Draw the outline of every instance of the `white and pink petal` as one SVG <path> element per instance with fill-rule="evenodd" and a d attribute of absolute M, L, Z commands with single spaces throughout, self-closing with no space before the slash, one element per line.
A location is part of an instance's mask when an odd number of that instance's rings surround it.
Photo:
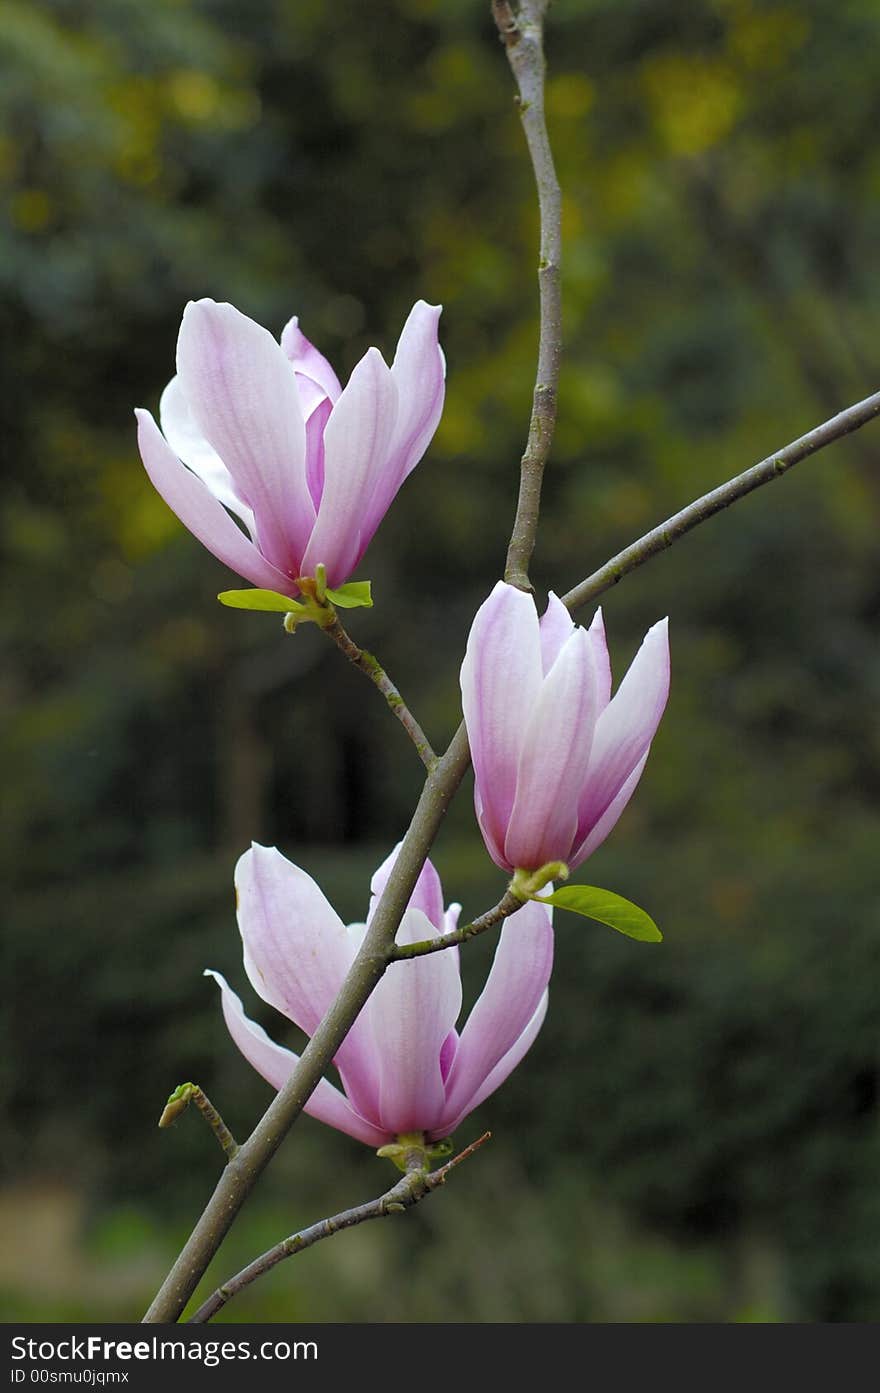
<path fill-rule="evenodd" d="M 503 851 L 507 826 L 516 796 L 517 774 L 525 730 L 540 693 L 543 675 L 538 617 L 531 597 L 504 582 L 499 582 L 477 612 L 471 628 L 461 672 L 462 703 L 474 769 L 476 810 L 488 847 L 499 865 L 507 866 Z"/>
<path fill-rule="evenodd" d="M 650 629 L 615 695 L 597 720 L 589 769 L 579 803 L 577 845 L 581 846 L 630 779 L 636 767 L 643 763 L 668 700 L 670 670 L 668 634 L 668 622 L 665 618 Z"/>
<path fill-rule="evenodd" d="M 278 1091 L 284 1086 L 299 1061 L 299 1055 L 274 1043 L 260 1025 L 247 1017 L 240 999 L 220 973 L 207 968 L 205 975 L 212 977 L 220 987 L 223 1015 L 231 1037 L 251 1066 Z M 323 1077 L 304 1106 L 305 1113 L 376 1149 L 389 1141 L 391 1137 L 355 1111 L 344 1095 Z"/>
<path fill-rule="evenodd" d="M 543 674 L 546 676 L 555 662 L 563 646 L 575 631 L 575 625 L 566 607 L 552 590 L 548 595 L 547 607 L 539 622 Z"/>
<path fill-rule="evenodd" d="M 574 870 L 594 853 L 612 831 L 634 793 L 646 765 L 649 751 L 646 752 L 595 824 L 589 829 L 584 839 L 576 845 L 569 862 L 570 869 Z"/>
<path fill-rule="evenodd" d="M 442 931 L 444 927 L 444 911 L 442 887 L 439 876 L 430 859 L 426 859 L 411 895 L 408 907 L 420 909 L 437 929 Z M 371 897 L 366 923 L 371 921 L 380 898 L 384 891 L 402 845 L 399 841 L 394 849 L 376 871 L 371 880 Z"/>
<path fill-rule="evenodd" d="M 392 448 L 395 453 L 401 482 L 418 463 L 431 441 L 442 414 L 445 388 L 445 362 L 438 338 L 438 327 L 442 306 L 433 306 L 419 299 L 410 311 L 399 338 L 391 370 L 396 382 L 400 404 Z"/>
<path fill-rule="evenodd" d="M 370 349 L 356 366 L 349 381 L 332 410 L 323 432 L 324 474 L 320 505 L 302 562 L 302 575 L 313 575 L 318 564 L 325 565 L 330 586 L 334 588 L 348 580 L 367 543 L 361 541 L 370 502 L 380 485 L 397 416 L 397 391 L 393 377 L 377 349 Z"/>
<path fill-rule="evenodd" d="M 255 844 L 239 859 L 235 875 L 238 923 L 243 942 L 245 971 L 258 994 L 307 1033 L 311 1036 L 336 998 L 354 958 L 355 946 L 349 932 L 313 878 L 274 849 Z M 344 1040 L 334 1060 L 354 1105 L 362 1110 L 375 1096 L 375 1072 L 371 1039 L 362 1017 L 358 1019 Z"/>
<path fill-rule="evenodd" d="M 530 901 L 504 922 L 487 982 L 464 1026 L 446 1083 L 447 1112 L 457 1115 L 467 1109 L 497 1065 L 515 1045 L 532 1020 L 547 987 L 553 963 L 552 911 L 548 907 Z"/>
<path fill-rule="evenodd" d="M 216 498 L 244 523 L 252 539 L 256 533 L 255 523 L 252 511 L 237 493 L 233 479 L 217 453 L 200 432 L 189 409 L 179 378 L 175 375 L 167 385 L 160 398 L 159 416 L 162 432 L 174 453 L 198 476 Z"/>
<path fill-rule="evenodd" d="M 330 399 L 331 403 L 337 400 L 342 390 L 339 380 L 331 364 L 307 338 L 299 327 L 298 316 L 293 316 L 285 326 L 281 336 L 281 346 L 282 350 L 298 376 L 306 377 L 320 389 L 320 394 Z M 314 408 L 310 405 L 307 412 Z"/>
<path fill-rule="evenodd" d="M 597 713 L 597 685 L 592 646 L 585 630 L 578 628 L 564 645 L 544 681 L 525 728 L 516 779 L 516 797 L 509 817 L 505 841 L 505 859 L 510 865 L 531 870 L 553 860 L 566 861 L 572 849 L 578 824 L 578 800 L 587 775 Z"/>
<path fill-rule="evenodd" d="M 178 340 L 177 363 L 180 382 L 196 427 L 219 455 L 234 481 L 237 493 L 253 510 L 260 549 L 273 564 L 294 577 L 299 574 L 302 555 L 316 512 L 307 486 L 305 425 L 294 374 L 284 352 L 269 332 L 230 305 L 203 300 L 187 305 Z"/>
<path fill-rule="evenodd" d="M 545 991 L 531 1020 L 513 1045 L 484 1080 L 478 1089 L 457 1114 L 449 1111 L 444 1115 L 439 1124 L 430 1135 L 428 1139 L 436 1139 L 454 1133 L 463 1120 L 503 1084 L 531 1048 L 545 1020 L 549 997 Z"/>
<path fill-rule="evenodd" d="M 445 1108 L 445 1091 L 440 1059 L 461 1007 L 461 983 L 457 961 L 448 950 L 391 963 L 366 1006 L 373 1037 L 378 1070 L 379 1109 L 375 1121 L 393 1133 L 432 1130 Z M 397 933 L 397 943 L 412 943 L 436 937 L 438 932 L 419 909 L 408 909 Z"/>
<path fill-rule="evenodd" d="M 139 408 L 136 412 L 139 450 L 147 473 L 157 491 L 184 525 L 218 560 L 254 585 L 293 596 L 299 592 L 290 577 L 268 561 L 240 529 L 223 506 L 200 478 L 183 464 L 170 447 L 149 412 Z"/>

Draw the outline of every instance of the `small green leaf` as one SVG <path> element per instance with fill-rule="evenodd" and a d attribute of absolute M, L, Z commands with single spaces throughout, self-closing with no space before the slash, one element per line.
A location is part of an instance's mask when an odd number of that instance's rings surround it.
<path fill-rule="evenodd" d="M 353 581 L 345 584 L 337 589 L 326 589 L 326 597 L 336 606 L 342 608 L 372 607 L 371 586 L 371 581 Z"/>
<path fill-rule="evenodd" d="M 234 608 L 253 611 L 280 612 L 302 611 L 305 607 L 292 599 L 272 590 L 255 588 L 242 590 L 232 590 L 219 593 L 217 598 L 223 605 Z"/>
<path fill-rule="evenodd" d="M 595 887 L 579 885 L 568 885 L 558 889 L 550 895 L 533 897 L 540 903 L 548 903 L 598 921 L 611 927 L 624 935 L 643 942 L 662 942 L 662 934 L 656 924 L 646 912 L 631 902 L 613 892 Z"/>

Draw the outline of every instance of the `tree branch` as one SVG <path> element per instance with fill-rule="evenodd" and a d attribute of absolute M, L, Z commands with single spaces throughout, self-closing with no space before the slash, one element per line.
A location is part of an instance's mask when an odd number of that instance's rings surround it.
<path fill-rule="evenodd" d="M 547 131 L 544 106 L 544 79 L 543 22 L 548 0 L 521 0 L 515 13 L 507 0 L 493 0 L 492 10 L 518 89 L 520 114 L 535 178 L 540 212 L 540 245 L 538 269 L 540 312 L 538 363 L 527 445 L 522 459 L 517 509 L 505 567 L 505 581 L 530 592 L 529 566 L 536 539 L 544 468 L 548 457 L 556 420 L 562 321 L 560 278 L 561 238 L 561 196 Z"/>
<path fill-rule="evenodd" d="M 389 952 L 389 961 L 406 960 L 434 953 L 462 943 L 485 932 L 523 907 L 523 900 L 507 891 L 501 901 L 491 909 L 473 921 L 441 935 L 437 938 L 404 945 L 393 944 Z"/>
<path fill-rule="evenodd" d="M 625 576 L 668 547 L 696 526 L 751 492 L 781 476 L 797 463 L 865 425 L 880 415 L 880 391 L 851 406 L 755 465 L 696 500 L 657 526 L 612 558 L 585 580 L 561 597 L 563 602 L 571 611 L 576 609 L 610 589 Z"/>
<path fill-rule="evenodd" d="M 398 690 L 378 661 L 372 654 L 358 647 L 341 624 L 337 615 L 331 623 L 323 626 L 324 631 L 334 642 L 347 659 L 371 680 L 384 697 L 391 711 L 400 722 L 412 741 L 422 762 L 429 771 L 436 765 L 438 758 L 421 727 L 407 706 Z"/>
<path fill-rule="evenodd" d="M 429 1173 L 420 1168 L 411 1170 L 394 1186 L 377 1199 L 346 1210 L 330 1218 L 325 1219 L 285 1239 L 265 1252 L 214 1292 L 199 1308 L 188 1323 L 206 1323 L 236 1295 L 258 1278 L 286 1259 L 343 1230 L 370 1220 L 405 1212 L 446 1182 L 449 1173 L 486 1143 L 492 1135 L 487 1132 L 440 1168 Z"/>
<path fill-rule="evenodd" d="M 417 808 L 361 947 L 338 996 L 313 1035 L 292 1074 L 250 1136 L 228 1164 L 193 1231 L 143 1319 L 147 1323 L 177 1321 L 254 1184 L 295 1121 L 387 967 L 396 932 L 445 812 L 470 762 L 466 731 L 462 722 L 443 756 L 430 764 Z M 509 551 L 508 580 L 530 590 L 527 569 L 537 526 L 541 480 L 555 418 L 559 352 L 559 196 L 543 118 L 543 56 L 541 36 L 545 2 L 522 0 L 515 22 L 505 28 L 504 14 L 510 7 L 496 1 L 494 9 L 520 91 L 523 122 L 536 175 L 541 212 L 541 325 L 538 369 L 529 439 L 521 468 L 520 498 Z"/>

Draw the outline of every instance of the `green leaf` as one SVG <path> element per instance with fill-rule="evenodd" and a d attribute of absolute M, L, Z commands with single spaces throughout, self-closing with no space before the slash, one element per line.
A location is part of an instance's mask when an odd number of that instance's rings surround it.
<path fill-rule="evenodd" d="M 343 608 L 372 607 L 371 586 L 371 581 L 354 581 L 345 584 L 337 589 L 326 589 L 326 596 L 335 606 Z"/>
<path fill-rule="evenodd" d="M 548 903 L 598 921 L 611 927 L 624 935 L 643 942 L 661 942 L 663 936 L 656 924 L 646 912 L 631 902 L 613 892 L 595 887 L 579 885 L 567 885 L 556 890 L 551 895 L 534 897 L 539 903 Z"/>
<path fill-rule="evenodd" d="M 244 610 L 274 612 L 302 611 L 306 607 L 290 598 L 272 590 L 254 588 L 242 590 L 232 590 L 219 593 L 217 598 L 225 606 Z"/>

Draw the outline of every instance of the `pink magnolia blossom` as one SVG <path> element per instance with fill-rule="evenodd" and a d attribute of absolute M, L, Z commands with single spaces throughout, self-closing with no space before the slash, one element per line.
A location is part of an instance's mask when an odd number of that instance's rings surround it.
<path fill-rule="evenodd" d="M 377 349 L 370 348 L 354 369 L 344 390 L 329 363 L 301 332 L 295 317 L 286 325 L 279 345 L 269 332 L 231 306 L 204 299 L 186 306 L 177 345 L 177 374 L 165 389 L 160 403 L 161 433 L 149 412 L 137 409 L 139 450 L 151 482 L 183 523 L 221 561 L 256 586 L 295 596 L 297 577 L 312 576 L 323 562 L 330 587 L 339 587 L 350 577 L 402 483 L 423 455 L 439 422 L 444 398 L 444 362 L 436 337 L 440 308 L 417 301 L 405 323 L 390 369 Z"/>
<path fill-rule="evenodd" d="M 334 1059 L 344 1092 L 323 1078 L 304 1109 L 313 1116 L 377 1149 L 402 1133 L 423 1132 L 429 1141 L 444 1137 L 503 1082 L 529 1049 L 543 1023 L 554 948 L 550 908 L 530 902 L 505 921 L 486 984 L 459 1035 L 455 1028 L 463 1000 L 457 947 L 390 964 Z M 311 1036 L 336 996 L 365 934 L 365 924 L 344 925 L 313 879 L 274 849 L 255 845 L 240 859 L 236 871 L 238 921 L 243 941 L 245 970 L 257 994 Z M 224 1017 L 232 1038 L 250 1063 L 276 1090 L 284 1086 L 299 1056 L 273 1042 L 261 1027 L 246 1017 L 240 999 L 217 972 L 209 971 L 221 988 Z M 425 941 L 455 927 L 460 906 L 444 909 L 439 876 L 427 860 L 396 935 L 398 944 Z M 396 849 L 372 878 L 369 922 L 397 854 Z"/>
<path fill-rule="evenodd" d="M 594 852 L 614 827 L 639 781 L 669 694 L 668 624 L 665 618 L 650 629 L 613 699 L 609 656 L 600 609 L 588 630 L 575 625 L 561 601 L 552 593 L 540 622 L 531 596 L 500 581 L 474 618 L 461 671 L 463 707 L 474 767 L 476 814 L 492 860 L 507 870 L 532 870 L 559 860 L 572 870 Z"/>

